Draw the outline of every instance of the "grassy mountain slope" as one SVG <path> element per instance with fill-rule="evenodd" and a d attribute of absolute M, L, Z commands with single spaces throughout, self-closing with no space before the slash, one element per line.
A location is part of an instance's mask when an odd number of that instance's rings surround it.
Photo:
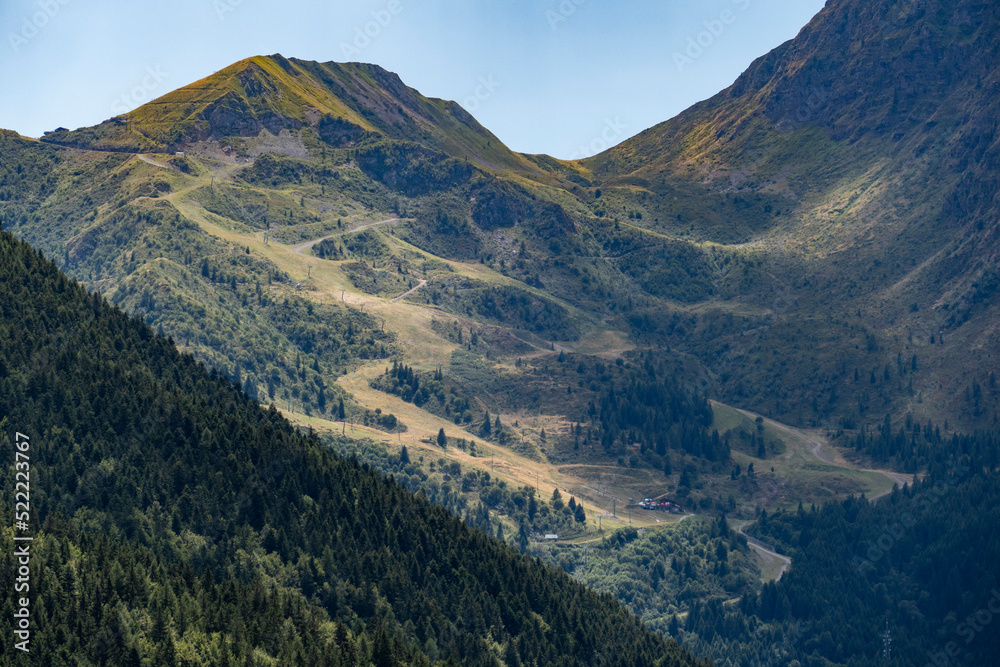
<path fill-rule="evenodd" d="M 3 438 L 8 441 L 15 430 L 30 438 L 34 583 L 32 665 L 77 661 L 95 664 L 507 664 L 695 665 L 696 661 L 648 630 L 610 598 L 598 595 L 489 538 L 364 467 L 336 457 L 296 430 L 273 409 L 266 411 L 147 327 L 68 279 L 38 253 L 4 232 L 0 237 L 0 326 Z M 13 567 L 12 528 L 3 530 L 5 567 Z M 4 477 L 4 511 L 12 512 L 14 474 Z M 0 660 L 14 665 L 14 649 L 7 643 Z M 6 598 L 4 618 L 13 619 L 12 598 Z"/>
<path fill-rule="evenodd" d="M 918 354 L 925 372 L 888 401 L 880 410 L 936 418 L 963 412 L 971 423 L 991 423 L 997 404 L 973 417 L 964 393 L 996 365 L 994 271 L 996 248 L 996 92 L 1000 84 L 994 67 L 1000 22 L 994 5 L 979 2 L 867 3 L 844 0 L 829 3 L 797 37 L 754 62 L 730 89 L 584 163 L 595 183 L 645 214 L 641 224 L 661 232 L 719 244 L 755 257 L 768 271 L 715 306 L 732 312 L 730 300 L 768 310 L 776 324 L 815 317 L 824 331 L 842 340 L 832 348 L 841 356 L 854 346 L 835 329 L 837 319 L 870 331 L 891 356 Z M 733 211 L 722 228 L 684 200 L 693 189 L 713 208 L 720 211 L 726 200 L 766 200 L 771 219 L 753 229 Z M 833 382 L 815 396 L 864 421 L 865 414 L 849 410 L 847 394 L 861 395 L 849 382 Z M 739 393 L 739 386 L 723 383 L 725 394 Z M 785 384 L 802 382 L 786 375 Z"/>
<path fill-rule="evenodd" d="M 857 426 L 903 409 L 911 398 L 943 415 L 920 387 L 936 381 L 920 343 L 901 339 L 855 312 L 836 311 L 817 301 L 798 257 L 764 237 L 793 210 L 782 192 L 725 192 L 676 176 L 662 193 L 655 182 L 599 177 L 596 163 L 571 164 L 510 154 L 450 104 L 423 98 L 375 67 L 287 61 L 276 56 L 246 60 L 111 123 L 34 142 L 4 134 L 0 214 L 9 228 L 54 256 L 65 270 L 94 287 L 242 385 L 248 393 L 331 431 L 343 399 L 347 420 L 360 428 L 385 426 L 379 413 L 395 412 L 412 437 L 453 424 L 459 438 L 480 438 L 478 421 L 454 424 L 370 387 L 391 356 L 428 374 L 440 366 L 472 402 L 468 415 L 500 414 L 522 437 L 479 444 L 518 463 L 509 472 L 521 485 L 537 474 L 601 507 L 612 502 L 590 490 L 602 475 L 616 475 L 620 498 L 682 491 L 700 508 L 789 501 L 784 492 L 722 488 L 699 478 L 729 477 L 730 464 L 704 455 L 711 427 L 654 442 L 642 428 L 623 429 L 601 415 L 601 382 L 632 382 L 642 356 L 627 356 L 632 348 L 671 349 L 669 368 L 687 394 L 712 395 L 802 424 Z M 622 354 L 622 378 L 604 368 Z M 837 483 L 836 493 L 873 489 Z M 185 155 L 135 151 L 142 150 L 184 149 Z M 344 389 L 365 398 L 354 403 Z"/>
<path fill-rule="evenodd" d="M 96 127 L 46 134 L 46 142 L 105 150 L 169 152 L 203 140 L 227 140 L 235 146 L 240 138 L 256 138 L 264 129 L 274 135 L 313 126 L 321 138 L 341 148 L 375 137 L 411 142 L 490 168 L 539 171 L 534 164 L 514 153 L 455 102 L 426 98 L 402 83 L 398 76 L 374 65 L 358 63 L 321 63 L 291 59 L 278 55 L 248 58 Z"/>

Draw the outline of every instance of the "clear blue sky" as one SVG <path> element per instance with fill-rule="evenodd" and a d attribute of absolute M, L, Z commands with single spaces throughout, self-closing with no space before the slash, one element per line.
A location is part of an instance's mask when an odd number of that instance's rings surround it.
<path fill-rule="evenodd" d="M 74 128 L 94 124 L 252 55 L 279 53 L 304 59 L 373 62 L 398 73 L 405 82 L 428 96 L 458 100 L 512 149 L 567 158 L 591 154 L 668 118 L 729 85 L 756 58 L 795 35 L 823 5 L 822 0 L 500 0 L 490 2 L 447 0 L 286 0 L 280 3 L 259 0 L 5 0 L 0 5 L 0 127 L 33 137 L 59 126 Z"/>

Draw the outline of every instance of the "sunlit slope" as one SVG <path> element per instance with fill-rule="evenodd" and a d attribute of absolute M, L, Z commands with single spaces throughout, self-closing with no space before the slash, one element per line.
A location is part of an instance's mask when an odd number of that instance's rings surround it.
<path fill-rule="evenodd" d="M 276 135 L 283 131 L 313 127 L 332 144 L 350 146 L 365 139 L 382 138 L 415 142 L 487 168 L 539 172 L 537 166 L 510 150 L 455 102 L 426 97 L 402 83 L 398 76 L 375 65 L 359 63 L 317 63 L 273 55 L 248 58 L 100 125 L 71 132 L 53 132 L 45 138 L 49 142 L 107 150 L 144 151 L 173 150 L 195 141 L 257 136 L 264 130 Z"/>

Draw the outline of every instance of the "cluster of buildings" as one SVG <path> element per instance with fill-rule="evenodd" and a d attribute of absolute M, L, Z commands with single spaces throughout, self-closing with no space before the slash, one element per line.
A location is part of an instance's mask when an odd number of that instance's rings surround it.
<path fill-rule="evenodd" d="M 640 508 L 647 510 L 656 510 L 665 511 L 674 514 L 678 514 L 682 513 L 682 507 L 678 504 L 668 499 L 658 499 L 656 500 L 647 498 L 643 500 L 638 504 Z"/>

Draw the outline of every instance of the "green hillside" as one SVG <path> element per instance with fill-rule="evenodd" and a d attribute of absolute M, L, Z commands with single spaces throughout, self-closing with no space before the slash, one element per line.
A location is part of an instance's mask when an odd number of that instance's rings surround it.
<path fill-rule="evenodd" d="M 996 396 L 974 414 L 965 395 L 976 384 L 982 385 L 997 363 L 995 298 L 997 138 L 995 129 L 997 73 L 993 65 L 1000 23 L 995 6 L 976 2 L 874 3 L 831 1 L 795 38 L 754 62 L 731 88 L 583 163 L 605 196 L 614 192 L 615 205 L 643 213 L 641 226 L 748 257 L 750 280 L 716 301 L 702 301 L 716 319 L 732 317 L 755 332 L 756 351 L 727 331 L 708 344 L 703 333 L 687 341 L 712 368 L 722 370 L 712 357 L 724 350 L 738 368 L 726 367 L 720 395 L 768 413 L 835 426 L 838 418 L 849 415 L 848 424 L 870 422 L 883 414 L 991 426 L 996 412 Z M 797 370 L 768 367 L 767 355 L 817 339 L 822 342 L 812 362 L 820 372 L 806 376 L 795 362 Z M 899 355 L 919 357 L 919 374 L 891 373 L 895 388 L 861 388 L 850 380 L 854 372 L 877 375 Z M 850 330 L 870 336 L 879 353 L 860 360 Z M 788 398 L 771 403 L 758 389 L 774 377 Z M 758 327 L 744 316 L 757 311 L 767 327 Z M 794 332 L 801 320 L 812 323 L 803 337 Z"/>
<path fill-rule="evenodd" d="M 0 412 L 5 434 L 28 433 L 42 482 L 33 487 L 38 575 L 36 664 L 695 665 L 666 635 L 722 664 L 879 665 L 880 631 L 888 623 L 911 663 L 940 648 L 996 581 L 991 528 L 997 458 L 1000 250 L 1000 137 L 997 133 L 1000 5 L 975 1 L 831 0 L 797 37 L 758 59 L 726 90 L 600 154 L 577 162 L 514 153 L 455 102 L 425 97 L 377 65 L 255 55 L 98 126 L 52 132 L 35 141 L 0 129 Z M 726 519 L 793 559 L 784 577 L 766 568 Z M 907 523 L 898 545 L 859 573 L 850 565 L 892 526 Z M 711 521 L 638 510 L 636 500 L 662 496 Z M 983 665 L 995 643 L 984 639 L 964 656 Z M 13 532 L 6 528 L 0 558 L 12 568 Z M 954 459 L 970 468 L 958 481 L 941 472 Z M 0 663 L 15 663 L 10 645 L 0 648 Z"/>
<path fill-rule="evenodd" d="M 66 278 L 37 252 L 5 233 L 0 236 L 1 406 L 5 449 L 14 451 L 14 431 L 26 435 L 31 489 L 30 521 L 17 534 L 31 533 L 33 630 L 29 664 L 250 664 L 497 665 L 542 664 L 693 665 L 698 663 L 644 627 L 622 607 L 493 540 L 359 464 L 336 457 L 271 410 L 263 410 L 231 383 L 175 349 L 172 343 Z M 3 511 L 13 516 L 14 461 L 4 477 Z M 13 528 L 2 530 L 4 568 L 14 569 Z M 0 651 L 2 664 L 28 664 L 8 641 Z M 2 601 L 7 635 L 12 637 L 13 597 Z"/>
<path fill-rule="evenodd" d="M 407 297 L 487 325 L 522 330 L 584 353 L 580 332 L 615 336 L 618 348 L 668 348 L 684 357 L 713 397 L 802 426 L 851 429 L 906 417 L 964 428 L 992 425 L 999 396 L 990 393 L 970 411 L 968 395 L 996 367 L 995 269 L 995 68 L 991 67 L 998 21 L 991 5 L 935 2 L 926 7 L 842 0 L 831 3 L 794 39 L 757 60 L 729 89 L 597 156 L 576 163 L 513 153 L 456 104 L 424 97 L 375 65 L 307 62 L 275 55 L 244 60 L 99 126 L 48 134 L 40 144 L 5 135 L 1 213 L 8 227 L 61 260 L 66 271 L 111 295 L 123 285 L 125 270 L 181 259 L 196 265 L 240 246 L 258 252 L 248 234 L 264 242 L 254 268 L 241 268 L 235 283 L 274 292 L 275 275 L 296 290 L 311 288 L 309 262 L 280 256 L 272 241 L 293 245 L 326 237 L 334 249 L 348 242 L 331 236 L 386 220 L 379 234 L 393 236 L 387 255 L 352 263 L 348 288 L 388 299 L 424 280 L 429 288 Z M 151 278 L 129 278 L 129 294 L 158 285 L 213 310 L 225 301 L 158 265 Z M 251 387 L 265 387 L 266 363 L 203 337 L 199 353 L 230 373 L 251 366 Z M 173 238 L 174 258 L 143 224 L 150 208 L 195 226 L 213 239 Z M 563 321 L 540 323 L 530 311 L 508 320 L 510 299 L 531 300 Z M 231 339 L 256 336 L 270 325 L 245 312 Z M 498 309 L 480 302 L 491 281 L 505 284 Z M 294 400 L 295 373 L 281 367 L 274 376 Z M 165 332 L 176 336 L 178 315 L 161 316 Z M 303 299 L 333 305 L 330 295 L 306 291 Z M 481 265 L 481 271 L 456 271 L 450 261 Z M 316 411 L 315 386 L 309 393 L 309 412 Z M 418 355 L 403 361 L 439 365 Z"/>
<path fill-rule="evenodd" d="M 413 142 L 490 169 L 539 171 L 534 164 L 512 152 L 456 103 L 424 97 L 404 84 L 398 76 L 374 65 L 359 63 L 321 63 L 291 59 L 279 55 L 251 57 L 93 128 L 48 133 L 46 142 L 92 149 L 131 152 L 170 152 L 201 141 L 222 141 L 222 151 L 238 153 L 264 130 L 273 135 L 314 127 L 320 139 L 335 147 L 355 146 L 366 140 L 381 138 Z"/>

